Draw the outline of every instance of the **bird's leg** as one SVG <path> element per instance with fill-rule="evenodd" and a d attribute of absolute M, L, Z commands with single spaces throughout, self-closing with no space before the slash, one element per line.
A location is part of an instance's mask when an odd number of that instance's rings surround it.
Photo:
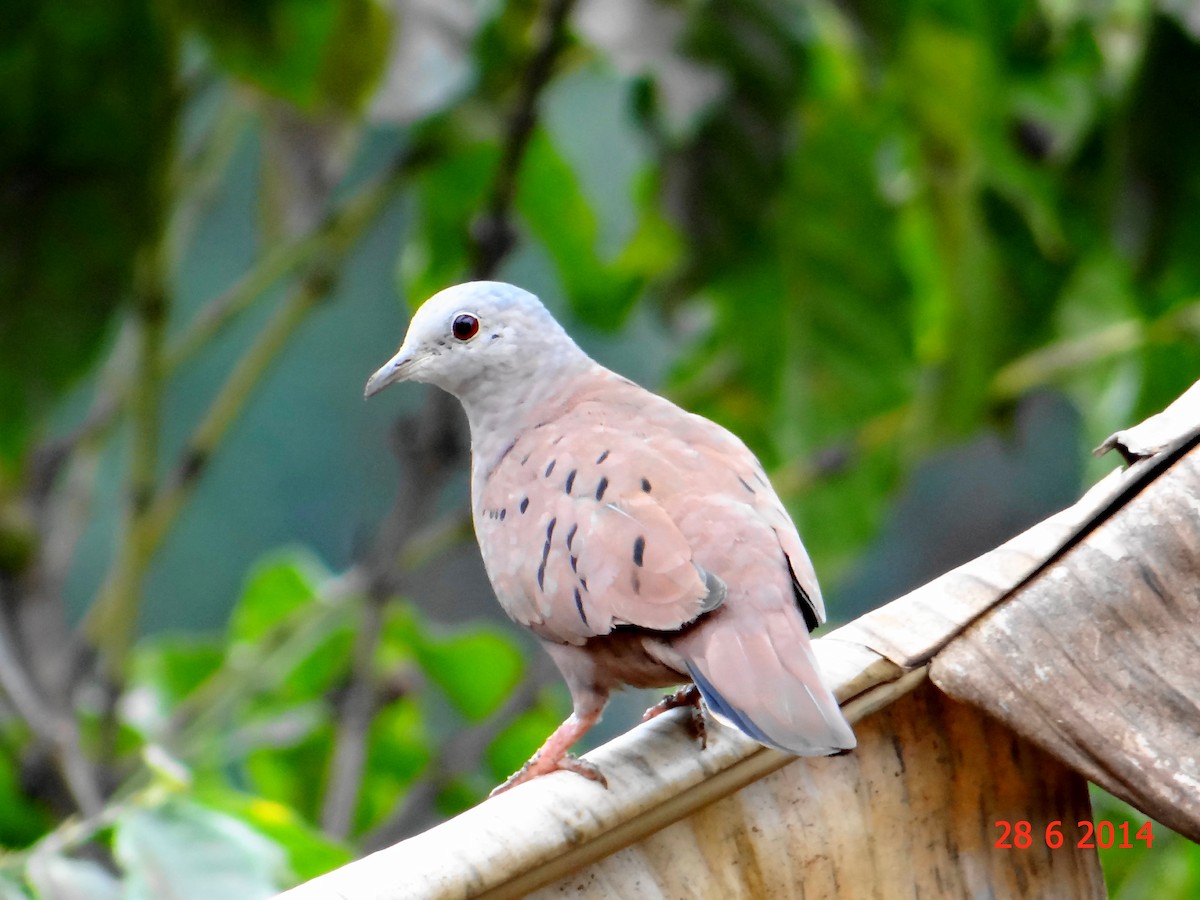
<path fill-rule="evenodd" d="M 607 788 L 606 779 L 594 765 L 569 755 L 568 749 L 598 722 L 607 703 L 608 691 L 599 678 L 591 654 L 582 646 L 545 642 L 543 645 L 563 675 L 571 695 L 573 708 L 572 714 L 559 726 L 524 766 L 491 792 L 490 796 L 494 796 L 533 778 L 559 770 L 572 771 Z"/>
<path fill-rule="evenodd" d="M 646 710 L 643 716 L 643 721 L 647 721 L 675 708 L 688 707 L 692 709 L 690 720 L 690 727 L 694 736 L 700 743 L 702 749 L 707 748 L 707 736 L 706 725 L 701 706 L 701 695 L 695 684 L 689 684 L 680 688 L 673 693 L 665 695 L 658 703 Z"/>
<path fill-rule="evenodd" d="M 517 785 L 553 771 L 562 770 L 574 772 L 607 788 L 607 782 L 602 773 L 591 763 L 567 754 L 568 749 L 599 720 L 603 707 L 600 706 L 581 715 L 575 711 L 552 734 L 543 745 L 520 769 L 492 791 L 489 796 L 493 797 Z"/>

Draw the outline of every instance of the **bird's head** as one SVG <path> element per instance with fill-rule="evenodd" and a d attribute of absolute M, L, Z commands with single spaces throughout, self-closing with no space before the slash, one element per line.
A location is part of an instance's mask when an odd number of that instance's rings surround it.
<path fill-rule="evenodd" d="M 409 381 L 435 384 L 469 404 L 479 397 L 499 394 L 520 395 L 524 383 L 558 375 L 565 367 L 585 365 L 589 360 L 534 294 L 505 283 L 480 281 L 456 285 L 442 290 L 424 303 L 414 314 L 404 340 L 396 354 L 370 377 L 364 391 L 368 398 L 394 382 Z"/>

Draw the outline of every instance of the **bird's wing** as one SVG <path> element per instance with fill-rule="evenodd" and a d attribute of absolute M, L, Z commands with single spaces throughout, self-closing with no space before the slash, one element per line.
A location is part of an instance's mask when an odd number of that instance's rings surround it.
<path fill-rule="evenodd" d="M 475 526 L 489 575 L 508 614 L 551 640 L 579 641 L 626 623 L 656 630 L 676 630 L 718 604 L 725 597 L 720 572 L 704 568 L 712 550 L 744 515 L 769 524 L 778 542 L 779 560 L 789 566 L 794 598 L 810 629 L 824 620 L 824 608 L 812 566 L 793 525 L 756 458 L 739 439 L 721 427 L 611 374 L 521 433 L 476 493 Z"/>
<path fill-rule="evenodd" d="M 607 405 L 602 414 L 585 409 L 522 435 L 488 477 L 475 502 L 475 524 L 486 567 L 499 598 L 509 615 L 549 640 L 579 642 L 624 624 L 656 630 L 676 630 L 718 604 L 725 593 L 720 581 L 695 563 L 693 548 L 660 500 L 680 477 L 676 465 L 636 431 L 613 427 Z"/>

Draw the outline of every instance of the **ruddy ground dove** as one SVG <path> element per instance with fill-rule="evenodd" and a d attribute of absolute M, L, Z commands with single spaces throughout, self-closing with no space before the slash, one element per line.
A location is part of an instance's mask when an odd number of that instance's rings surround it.
<path fill-rule="evenodd" d="M 431 383 L 455 395 L 465 408 L 471 432 L 473 521 L 484 563 L 498 599 L 510 618 L 532 629 L 557 664 L 570 690 L 574 710 L 532 758 L 496 791 L 562 768 L 604 783 L 596 767 L 566 752 L 599 719 L 613 688 L 688 685 L 647 712 L 647 718 L 673 706 L 702 704 L 712 715 L 765 745 L 800 755 L 825 755 L 855 747 L 855 737 L 818 671 L 807 633 L 826 618 L 810 557 L 757 459 L 735 435 L 601 366 L 580 349 L 535 296 L 517 287 L 497 282 L 471 282 L 442 290 L 416 311 L 399 351 L 366 382 L 367 397 L 398 380 Z"/>

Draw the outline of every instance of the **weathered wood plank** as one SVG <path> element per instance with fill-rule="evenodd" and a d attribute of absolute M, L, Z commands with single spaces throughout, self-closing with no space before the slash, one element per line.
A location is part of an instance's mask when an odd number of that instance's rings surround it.
<path fill-rule="evenodd" d="M 710 723 L 708 749 L 700 750 L 677 714 L 669 713 L 639 726 L 587 755 L 608 778 L 609 790 L 567 772 L 540 778 L 486 802 L 437 827 L 297 887 L 282 895 L 291 900 L 388 900 L 422 898 L 443 900 L 482 896 L 522 896 L 531 889 L 578 870 L 695 812 L 794 761 L 794 757 L 762 746 L 734 730 Z M 813 648 L 851 723 L 880 709 L 927 680 L 924 669 L 907 674 L 866 648 L 817 640 Z"/>
<path fill-rule="evenodd" d="M 1084 779 L 975 709 L 945 697 L 927 684 L 863 721 L 857 728 L 860 747 L 852 755 L 794 763 L 596 863 L 528 896 L 545 900 L 556 897 L 727 898 L 817 898 L 1103 897 L 1105 887 L 1094 851 L 1076 848 L 1077 821 L 1092 818 Z M 996 820 L 1030 821 L 1034 838 L 1029 849 L 998 849 Z M 1044 826 L 1056 820 L 1064 822 L 1062 848 L 1047 847 Z M 488 897 L 518 896 L 526 885 L 515 883 Z"/>
<path fill-rule="evenodd" d="M 943 689 L 988 711 L 1113 793 L 1191 839 L 1200 840 L 1200 454 L 1199 448 L 1177 462 L 1047 570 L 953 641 L 934 661 L 930 675 Z"/>

